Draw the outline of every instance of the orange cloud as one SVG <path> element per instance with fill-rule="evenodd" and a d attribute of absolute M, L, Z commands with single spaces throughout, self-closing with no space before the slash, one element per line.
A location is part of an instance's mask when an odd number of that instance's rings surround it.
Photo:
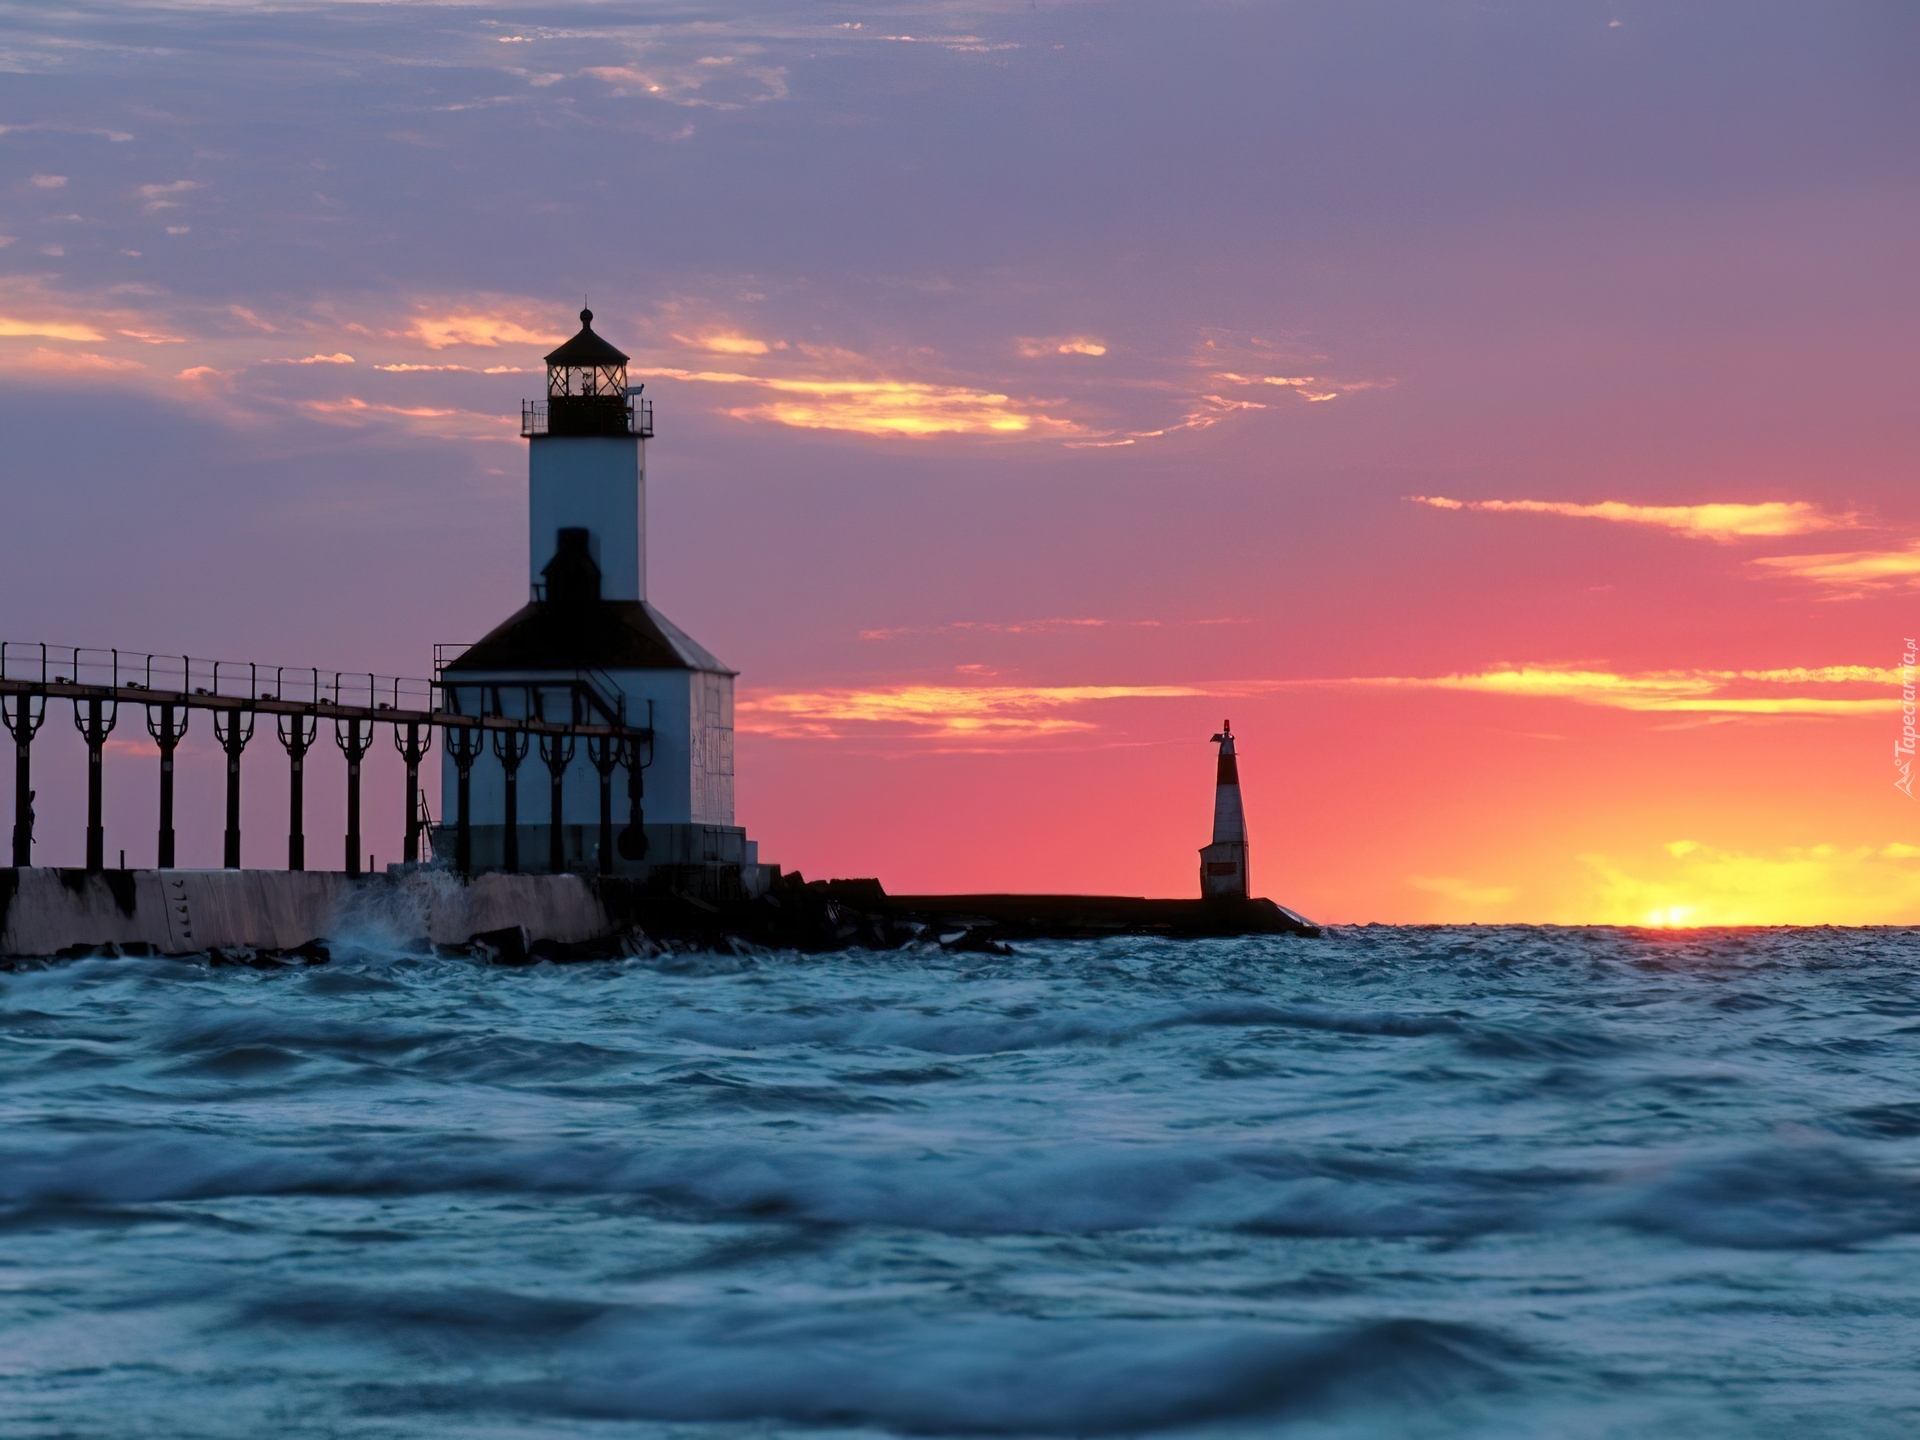
<path fill-rule="evenodd" d="M 1724 503 L 1681 506 L 1651 506 L 1612 501 L 1589 504 L 1527 500 L 1462 501 L 1445 496 L 1405 496 L 1409 501 L 1441 509 L 1554 515 L 1651 526 L 1676 531 L 1691 537 L 1727 541 L 1739 538 L 1788 536 L 1858 526 L 1855 514 L 1834 515 L 1809 502 Z"/>
<path fill-rule="evenodd" d="M 786 738 L 834 740 L 860 736 L 926 740 L 1034 740 L 1096 731 L 1099 727 L 1086 708 L 1110 701 L 1245 697 L 1302 685 L 1454 690 L 1518 698 L 1551 699 L 1644 712 L 1841 717 L 1898 711 L 1899 695 L 1855 696 L 1765 693 L 1767 688 L 1836 685 L 1899 686 L 1900 671 L 1878 667 L 1843 666 L 1765 670 L 1705 670 L 1628 674 L 1566 666 L 1530 665 L 1432 677 L 1365 677 L 1319 681 L 1243 680 L 1179 684 L 1051 686 L 919 683 L 796 691 L 757 691 L 744 695 L 737 706 L 741 730 Z M 1026 622 L 1034 627 L 1100 625 L 1104 621 Z M 886 639 L 906 631 L 862 631 L 862 638 Z"/>
<path fill-rule="evenodd" d="M 1394 382 L 1360 381 L 1339 382 L 1320 380 L 1313 376 L 1295 376 L 1267 375 L 1252 377 L 1233 372 L 1217 372 L 1214 378 L 1233 384 L 1244 385 L 1262 384 L 1291 389 L 1307 402 L 1323 402 L 1337 399 L 1343 394 L 1356 391 L 1389 387 Z"/>
<path fill-rule="evenodd" d="M 736 713 L 741 730 L 789 738 L 836 739 L 858 733 L 932 739 L 1031 739 L 1095 730 L 1094 722 L 1065 713 L 1083 705 L 1112 700 L 1184 698 L 1246 693 L 1246 687 L 1177 685 L 1032 687 L 1022 686 L 909 684 L 873 688 L 751 693 L 740 701 Z"/>
<path fill-rule="evenodd" d="M 1873 590 L 1920 585 L 1920 539 L 1893 550 L 1765 557 L 1748 562 L 1779 576 L 1804 580 L 1828 588 L 1843 597 L 1863 595 Z"/>
<path fill-rule="evenodd" d="M 110 357 L 88 352 L 55 351 L 40 347 L 22 357 L 10 357 L 4 362 L 7 369 L 18 372 L 35 373 L 84 374 L 142 371 L 144 367 L 140 362 Z"/>
<path fill-rule="evenodd" d="M 91 342 L 99 342 L 105 337 L 92 326 L 71 321 L 26 319 L 17 317 L 0 316 L 0 337 L 12 338 L 29 337 Z"/>
<path fill-rule="evenodd" d="M 690 338 L 676 333 L 669 338 L 688 348 L 703 350 L 711 353 L 755 356 L 767 354 L 774 347 L 762 340 L 732 332 L 707 332 Z"/>
<path fill-rule="evenodd" d="M 456 313 L 417 318 L 408 333 L 418 339 L 430 349 L 437 350 L 456 345 L 467 345 L 494 348 L 502 344 L 556 344 L 566 337 L 531 329 L 503 316 L 480 313 Z"/>
<path fill-rule="evenodd" d="M 436 365 L 394 363 L 371 366 L 374 370 L 392 373 L 453 373 L 484 374 L 488 375 L 538 373 L 537 367 L 496 366 L 478 367 L 454 364 Z"/>
<path fill-rule="evenodd" d="M 1479 672 L 1431 677 L 1374 677 L 1324 683 L 1469 691 L 1513 697 L 1554 699 L 1639 711 L 1718 713 L 1740 715 L 1849 716 L 1898 710 L 1899 696 L 1848 697 L 1733 693 L 1729 690 L 1772 685 L 1871 684 L 1898 687 L 1899 671 L 1874 667 L 1844 666 L 1766 670 L 1711 670 L 1623 673 L 1558 665 L 1538 664 L 1497 667 Z"/>
<path fill-rule="evenodd" d="M 414 423 L 424 430 L 449 438 L 473 440 L 500 440 L 518 438 L 518 417 L 487 414 L 452 408 L 410 407 L 364 401 L 356 397 L 347 397 L 337 401 L 303 401 L 298 408 L 335 423 L 355 425 L 385 417 Z"/>
<path fill-rule="evenodd" d="M 1021 338 L 1017 343 L 1017 353 L 1024 358 L 1038 358 L 1051 355 L 1077 355 L 1095 357 L 1106 355 L 1108 347 L 1102 342 L 1086 337 L 1053 337 L 1049 338 Z"/>
<path fill-rule="evenodd" d="M 890 640 L 904 635 L 958 632 L 980 632 L 1010 634 L 1044 633 L 1113 627 L 1138 628 L 1159 628 L 1163 622 L 1152 620 L 1115 621 L 1097 618 L 1047 618 L 1034 620 L 1003 622 L 958 621 L 929 626 L 908 626 L 861 630 L 858 637 L 864 640 Z"/>
<path fill-rule="evenodd" d="M 316 354 L 301 358 L 269 359 L 262 362 L 266 364 L 281 365 L 353 365 L 356 359 L 350 354 L 339 352 L 332 354 Z M 374 367 L 384 369 L 390 367 Z"/>
<path fill-rule="evenodd" d="M 835 430 L 870 435 L 926 436 L 948 434 L 1020 435 L 1037 430 L 1069 434 L 1080 429 L 1076 424 L 1042 415 L 1005 395 L 963 387 L 894 380 L 771 378 L 724 372 L 696 372 L 657 368 L 637 370 L 632 373 L 706 384 L 748 387 L 774 392 L 774 397 L 761 403 L 727 409 L 722 412 L 735 419 L 768 421 L 798 428 Z"/>

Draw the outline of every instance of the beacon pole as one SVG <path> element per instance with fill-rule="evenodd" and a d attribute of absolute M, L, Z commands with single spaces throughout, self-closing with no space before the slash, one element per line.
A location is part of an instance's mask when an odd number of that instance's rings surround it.
<path fill-rule="evenodd" d="M 431 727 L 423 733 L 419 722 L 407 722 L 403 741 L 400 725 L 394 727 L 394 742 L 406 764 L 406 825 L 403 858 L 409 864 L 418 862 L 421 827 L 420 816 L 419 765 L 431 747 Z"/>
<path fill-rule="evenodd" d="M 240 792 L 241 754 L 253 734 L 255 715 L 236 706 L 226 711 L 214 711 L 215 737 L 226 754 L 226 815 L 223 866 L 228 869 L 241 868 Z"/>
<path fill-rule="evenodd" d="M 176 707 L 169 703 L 147 709 L 147 727 L 160 749 L 159 808 L 156 863 L 158 868 L 169 869 L 175 867 L 174 794 L 175 749 L 186 732 L 190 711 L 179 708 L 176 721 Z"/>
<path fill-rule="evenodd" d="M 45 696 L 18 692 L 10 697 L 0 697 L 0 718 L 15 741 L 15 803 L 12 839 L 12 864 L 18 868 L 31 867 L 34 820 L 31 768 L 31 746 L 35 734 L 45 718 Z"/>
<path fill-rule="evenodd" d="M 288 869 L 292 871 L 304 871 L 304 758 L 317 736 L 317 719 L 310 716 L 276 716 L 276 727 L 281 742 L 287 751 L 290 763 Z"/>

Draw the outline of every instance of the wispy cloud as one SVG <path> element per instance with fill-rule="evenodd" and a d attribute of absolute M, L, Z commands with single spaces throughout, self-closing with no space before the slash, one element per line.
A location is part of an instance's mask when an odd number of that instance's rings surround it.
<path fill-rule="evenodd" d="M 355 365 L 355 357 L 342 351 L 331 354 L 316 354 L 300 358 L 270 358 L 260 362 L 271 365 Z"/>
<path fill-rule="evenodd" d="M 922 626 L 899 626 L 860 630 L 858 638 L 871 641 L 884 641 L 912 635 L 981 633 L 1014 635 L 1081 632 L 1108 629 L 1160 628 L 1167 625 L 1188 626 L 1245 625 L 1253 622 L 1238 616 L 1175 621 L 1152 619 L 1123 620 L 1079 617 L 1048 617 L 1035 619 L 1000 622 L 962 620 Z"/>
<path fill-rule="evenodd" d="M 438 365 L 432 364 L 392 363 L 371 366 L 374 370 L 392 373 L 457 373 L 490 375 L 539 373 L 539 367 L 503 366 L 478 367 L 453 364 Z"/>
<path fill-rule="evenodd" d="M 1445 510 L 1558 516 L 1664 528 L 1692 537 L 1724 541 L 1755 537 L 1778 537 L 1857 527 L 1860 522 L 1854 513 L 1833 514 L 1810 502 L 1717 503 L 1692 505 L 1642 505 L 1613 501 L 1590 504 L 1525 499 L 1466 501 L 1443 496 L 1405 496 L 1411 502 Z"/>
<path fill-rule="evenodd" d="M 667 368 L 646 368 L 631 373 L 703 384 L 740 387 L 770 392 L 772 397 L 758 403 L 725 408 L 721 412 L 735 419 L 771 422 L 797 428 L 831 430 L 878 436 L 890 436 L 1072 434 L 1080 428 L 1072 421 L 1053 418 L 1007 395 L 968 387 L 889 379 L 825 379 L 757 376 L 728 372 L 696 372 Z"/>
<path fill-rule="evenodd" d="M 1732 715 L 1849 716 L 1898 710 L 1898 693 L 1876 696 L 1843 696 L 1779 693 L 1771 687 L 1867 686 L 1898 687 L 1899 671 L 1877 667 L 1843 666 L 1757 670 L 1697 670 L 1646 672 L 1620 672 L 1566 665 L 1532 664 L 1494 667 L 1486 670 L 1429 677 L 1367 677 L 1327 683 L 1367 687 L 1404 687 L 1477 692 L 1519 698 L 1553 699 L 1637 711 L 1714 713 Z"/>
<path fill-rule="evenodd" d="M 50 319 L 36 319 L 0 315 L 0 337 L 30 337 L 89 342 L 99 342 L 105 337 L 93 326 L 75 321 Z"/>
<path fill-rule="evenodd" d="M 605 66 L 590 66 L 583 72 L 610 87 L 615 95 L 653 99 L 677 105 L 731 111 L 788 98 L 785 67 L 740 63 L 741 56 L 705 55 L 688 64 Z"/>
<path fill-rule="evenodd" d="M 905 626 L 861 630 L 858 637 L 865 640 L 889 640 L 909 635 L 947 633 L 982 633 L 1015 634 L 1052 633 L 1108 628 L 1158 628 L 1163 623 L 1158 620 L 1113 620 L 1098 618 L 1054 618 L 1004 622 L 956 621 L 927 626 Z"/>
<path fill-rule="evenodd" d="M 35 374 L 91 374 L 142 371 L 145 367 L 138 361 L 108 356 L 90 352 L 56 351 L 41 347 L 23 356 L 0 356 L 0 367 L 16 373 Z"/>
<path fill-rule="evenodd" d="M 1096 432 L 1088 438 L 1068 441 L 1067 448 L 1115 448 L 1133 445 L 1143 440 L 1157 439 L 1185 431 L 1207 430 L 1242 412 L 1267 409 L 1260 402 L 1233 400 L 1214 394 L 1203 394 L 1194 398 L 1179 421 L 1156 429 L 1127 432 Z"/>
<path fill-rule="evenodd" d="M 415 429 L 447 438 L 474 440 L 509 440 L 518 438 L 518 418 L 448 407 L 405 406 L 368 401 L 355 396 L 332 401 L 312 400 L 298 402 L 298 409 L 317 418 L 340 424 L 360 425 L 383 420 L 408 424 Z"/>
<path fill-rule="evenodd" d="M 1250 376 L 1232 372 L 1218 372 L 1214 378 L 1225 383 L 1239 385 L 1264 385 L 1290 389 L 1307 402 L 1324 402 L 1334 400 L 1347 393 L 1365 390 L 1385 388 L 1391 383 L 1370 380 L 1348 381 L 1325 380 L 1311 375 L 1270 375 Z"/>
<path fill-rule="evenodd" d="M 731 331 L 708 331 L 689 337 L 675 333 L 669 337 L 684 347 L 719 354 L 757 356 L 766 355 L 777 346 L 766 341 Z M 783 343 L 778 348 L 786 348 Z"/>
<path fill-rule="evenodd" d="M 21 124 L 0 124 L 0 135 L 40 131 L 99 137 L 118 143 L 131 141 L 134 137 L 132 133 L 93 127 L 85 127 L 59 122 L 40 121 Z"/>
<path fill-rule="evenodd" d="M 1097 709 L 1114 701 L 1254 697 L 1303 688 L 1339 687 L 1366 690 L 1423 689 L 1477 693 L 1516 699 L 1544 699 L 1643 712 L 1671 712 L 1726 716 L 1847 717 L 1898 711 L 1899 670 L 1857 665 L 1737 670 L 1698 670 L 1633 673 L 1545 664 L 1493 667 L 1486 670 L 1427 677 L 1360 677 L 1320 680 L 1238 680 L 1149 685 L 1017 685 L 975 680 L 746 693 L 739 703 L 739 728 L 752 733 L 806 739 L 882 738 L 927 741 L 1043 741 L 1063 735 L 1084 735 L 1102 728 Z M 1803 693 L 1828 687 L 1878 687 L 1880 695 Z M 906 631 L 862 631 L 863 638 L 885 640 Z M 1037 628 L 1085 624 L 1069 620 L 1025 623 Z"/>
<path fill-rule="evenodd" d="M 786 738 L 839 739 L 857 735 L 934 740 L 1031 740 L 1093 731 L 1098 723 L 1073 712 L 1103 702 L 1240 695 L 1248 692 L 1245 686 L 1167 685 L 1053 686 L 907 684 L 862 688 L 751 692 L 739 702 L 737 717 L 741 730 Z"/>
<path fill-rule="evenodd" d="M 1838 598 L 1856 598 L 1876 591 L 1920 585 L 1920 539 L 1890 550 L 1844 552 L 1840 553 L 1762 557 L 1748 562 L 1773 575 L 1803 580 L 1826 588 Z"/>
<path fill-rule="evenodd" d="M 1024 358 L 1038 358 L 1054 356 L 1074 356 L 1097 357 L 1104 356 L 1108 349 L 1106 343 L 1087 337 L 1020 338 L 1017 342 L 1017 353 Z"/>
<path fill-rule="evenodd" d="M 434 351 L 458 345 L 495 348 L 502 344 L 526 344 L 549 345 L 559 343 L 565 336 L 534 328 L 513 317 L 483 312 L 458 312 L 424 316 L 415 319 L 407 333 Z"/>
<path fill-rule="evenodd" d="M 150 184 L 137 187 L 137 192 L 147 203 L 144 208 L 149 211 L 178 207 L 180 202 L 176 197 L 203 187 L 203 182 L 183 180 L 173 182 Z"/>

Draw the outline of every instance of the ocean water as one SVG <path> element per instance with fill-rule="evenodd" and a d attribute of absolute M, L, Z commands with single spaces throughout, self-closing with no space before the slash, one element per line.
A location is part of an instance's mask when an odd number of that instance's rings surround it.
<path fill-rule="evenodd" d="M 267 972 L 152 959 L 53 963 L 0 973 L 0 1434 L 10 1437 L 1020 1435 L 1912 1437 L 1920 1424 L 1920 933 L 1897 930 L 1720 932 L 1366 927 L 1322 940 L 1021 944 L 1012 958 L 933 952 L 702 956 L 515 970 L 400 954 L 368 935 L 323 967 Z"/>

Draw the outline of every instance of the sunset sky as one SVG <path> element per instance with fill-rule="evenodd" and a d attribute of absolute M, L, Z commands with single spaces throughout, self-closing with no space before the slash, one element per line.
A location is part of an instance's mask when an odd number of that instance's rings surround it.
<path fill-rule="evenodd" d="M 1920 923 L 1920 807 L 1896 786 L 1903 652 L 1920 630 L 1920 422 L 1914 350 L 1920 327 L 1920 9 L 1904 0 L 909 4 L 79 3 L 0 6 L 0 637 L 423 675 L 435 641 L 472 641 L 524 600 L 525 456 L 517 409 L 585 296 L 655 397 L 649 583 L 655 605 L 739 671 L 738 814 L 766 858 L 809 875 L 878 875 L 893 892 L 997 889 L 1191 895 L 1211 813 L 1212 733 L 1227 716 L 1239 738 L 1257 892 L 1331 922 Z M 85 750 L 57 711 L 37 747 L 43 863 L 80 863 Z M 155 751 L 132 713 L 111 742 L 107 846 L 152 863 Z M 220 758 L 199 726 L 181 760 L 182 864 L 219 863 Z M 286 757 L 263 735 L 246 758 L 248 863 L 283 860 Z M 399 763 L 382 737 L 370 783 L 370 849 L 399 858 Z M 314 758 L 308 853 L 338 864 L 338 757 Z"/>

